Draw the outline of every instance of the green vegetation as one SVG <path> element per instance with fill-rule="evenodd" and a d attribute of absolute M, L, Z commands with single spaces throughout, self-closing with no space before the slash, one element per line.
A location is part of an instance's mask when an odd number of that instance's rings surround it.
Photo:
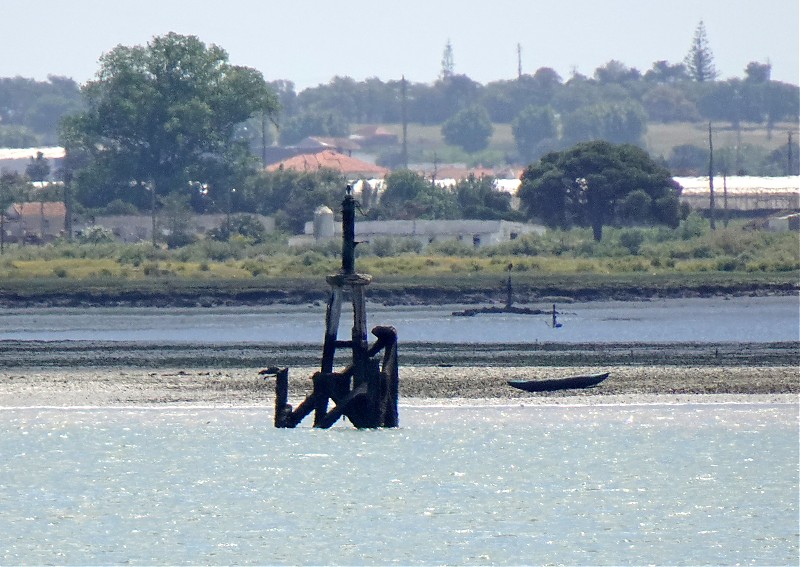
<path fill-rule="evenodd" d="M 550 293 L 568 295 L 576 290 L 637 290 L 644 295 L 660 290 L 746 289 L 779 284 L 785 289 L 796 289 L 800 272 L 800 254 L 796 234 L 746 230 L 740 223 L 711 232 L 706 221 L 693 213 L 676 228 L 608 228 L 600 242 L 594 240 L 591 229 L 555 230 L 542 235 L 528 235 L 496 246 L 477 249 L 455 242 L 436 243 L 421 252 L 418 243 L 404 240 L 380 241 L 358 246 L 358 270 L 372 274 L 383 290 L 432 289 L 456 294 L 465 290 L 497 290 L 511 263 L 515 282 L 519 285 L 547 289 Z M 291 249 L 274 238 L 256 245 L 236 238 L 226 242 L 203 240 L 176 250 L 153 249 L 150 244 L 126 245 L 115 243 L 79 244 L 60 242 L 42 247 L 11 246 L 0 259 L 0 294 L 29 297 L 83 293 L 164 295 L 187 294 L 191 296 L 244 294 L 254 290 L 304 295 L 325 291 L 324 276 L 339 269 L 339 242 Z"/>
<path fill-rule="evenodd" d="M 679 220 L 679 204 L 677 190 L 668 170 L 652 160 L 647 153 L 634 145 L 626 144 L 615 145 L 604 141 L 583 142 L 569 150 L 549 153 L 525 170 L 521 177 L 522 184 L 518 193 L 521 201 L 531 218 L 539 218 L 551 227 L 592 226 L 595 240 L 599 242 L 602 237 L 603 226 L 608 223 L 620 225 L 631 224 L 644 225 L 655 223 L 676 227 Z"/>

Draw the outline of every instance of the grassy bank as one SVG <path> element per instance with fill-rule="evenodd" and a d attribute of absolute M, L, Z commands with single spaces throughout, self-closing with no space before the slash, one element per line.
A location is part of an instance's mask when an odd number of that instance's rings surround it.
<path fill-rule="evenodd" d="M 549 296 L 583 298 L 770 292 L 785 293 L 798 289 L 800 274 L 800 249 L 796 233 L 772 233 L 744 229 L 741 225 L 710 232 L 702 219 L 690 217 L 678 229 L 654 228 L 607 229 L 601 242 L 594 241 L 589 230 L 550 231 L 544 235 L 528 235 L 500 245 L 478 249 L 456 242 L 434 244 L 422 251 L 412 241 L 380 240 L 358 246 L 358 269 L 375 277 L 369 293 L 380 301 L 393 302 L 443 301 L 472 302 L 502 297 L 507 276 L 511 274 L 517 301 Z M 7 304 L 51 303 L 55 304 L 172 302 L 181 304 L 264 301 L 297 302 L 314 301 L 326 294 L 324 276 L 339 270 L 339 243 L 334 242 L 302 248 L 290 248 L 278 241 L 257 245 L 235 240 L 227 242 L 203 241 L 175 250 L 157 249 L 148 244 L 80 244 L 61 242 L 41 247 L 11 247 L 0 258 L 0 302 Z"/>

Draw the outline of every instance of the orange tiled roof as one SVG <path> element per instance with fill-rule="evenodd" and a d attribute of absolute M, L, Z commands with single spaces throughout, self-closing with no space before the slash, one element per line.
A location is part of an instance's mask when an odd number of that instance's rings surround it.
<path fill-rule="evenodd" d="M 43 215 L 47 217 L 64 217 L 66 214 L 66 208 L 63 202 L 27 202 L 23 203 L 14 203 L 14 208 L 20 217 L 27 216 L 38 216 Z"/>
<path fill-rule="evenodd" d="M 358 174 L 382 177 L 388 173 L 387 169 L 353 157 L 330 150 L 325 150 L 317 153 L 297 155 L 277 163 L 267 166 L 266 171 L 275 171 L 281 169 L 293 169 L 297 171 L 316 171 L 322 168 L 327 168 L 339 171 L 345 174 Z"/>

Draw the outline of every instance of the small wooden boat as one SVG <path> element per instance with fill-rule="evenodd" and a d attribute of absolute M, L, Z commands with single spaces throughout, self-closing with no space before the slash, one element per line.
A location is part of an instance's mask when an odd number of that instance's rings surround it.
<path fill-rule="evenodd" d="M 582 376 L 576 376 L 556 379 L 540 380 L 509 380 L 508 384 L 519 389 L 530 392 L 553 391 L 567 389 L 576 389 L 587 388 L 595 386 L 604 380 L 609 376 L 609 372 Z"/>

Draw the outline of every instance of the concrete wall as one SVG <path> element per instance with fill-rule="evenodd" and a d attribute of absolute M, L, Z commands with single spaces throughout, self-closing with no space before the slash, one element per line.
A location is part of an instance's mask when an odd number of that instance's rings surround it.
<path fill-rule="evenodd" d="M 498 220 L 390 220 L 386 221 L 360 221 L 355 224 L 356 239 L 363 242 L 378 238 L 416 239 L 423 247 L 435 242 L 458 241 L 476 247 L 489 246 L 512 240 L 529 233 L 543 234 L 546 230 L 544 226 Z M 313 242 L 313 223 L 309 222 L 306 226 L 304 238 L 293 238 L 290 243 L 295 244 Z M 335 238 L 341 238 L 341 226 L 338 222 L 335 226 Z"/>
<path fill-rule="evenodd" d="M 152 218 L 148 215 L 105 215 L 95 217 L 82 223 L 83 227 L 100 226 L 109 230 L 121 241 L 130 243 L 148 240 L 152 240 Z M 225 222 L 227 214 L 213 214 L 211 215 L 195 215 L 190 218 L 188 230 L 189 234 L 201 235 L 220 226 Z M 261 215 L 248 215 L 254 217 L 261 222 L 267 232 L 274 232 L 274 218 Z M 157 230 L 163 226 L 163 219 L 157 218 Z M 235 213 L 232 217 L 240 216 Z M 76 227 L 77 231 L 82 227 Z"/>

